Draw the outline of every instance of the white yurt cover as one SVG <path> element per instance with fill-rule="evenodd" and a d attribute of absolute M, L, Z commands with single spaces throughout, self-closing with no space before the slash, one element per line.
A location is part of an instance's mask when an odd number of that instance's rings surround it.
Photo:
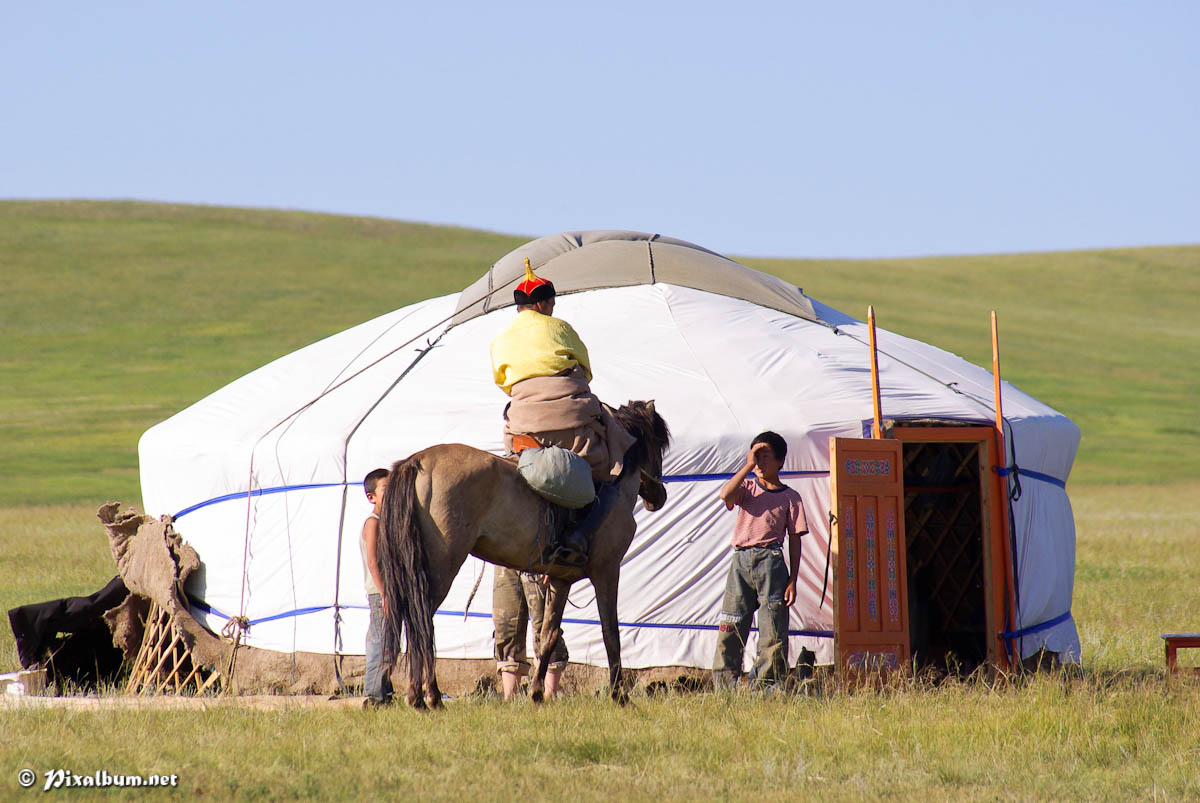
<path fill-rule="evenodd" d="M 832 659 L 831 590 L 822 598 L 828 540 L 828 438 L 865 436 L 872 414 L 866 325 L 805 296 L 798 288 L 687 243 L 633 232 L 586 232 L 542 238 L 513 251 L 462 293 L 415 303 L 291 353 L 234 382 L 146 432 L 138 445 L 145 512 L 176 516 L 176 528 L 203 559 L 187 588 L 195 616 L 219 633 L 229 616 L 244 615 L 252 622 L 244 642 L 270 650 L 362 654 L 368 619 L 358 538 L 369 507 L 360 485 L 364 474 L 435 443 L 458 442 L 501 454 L 501 412 L 508 398 L 492 383 L 488 343 L 512 320 L 512 288 L 523 273 L 524 256 L 560 289 L 556 315 L 572 323 L 590 350 L 596 395 L 615 406 L 632 399 L 655 399 L 675 438 L 664 463 L 669 501 L 658 513 L 637 509 L 638 534 L 623 564 L 619 610 L 624 666 L 711 666 L 734 517 L 716 497 L 721 484 L 743 464 L 750 437 L 767 428 L 781 433 L 790 444 L 783 479 L 802 493 L 811 528 L 803 543 L 798 600 L 793 609 L 791 654 L 808 645 L 823 663 Z M 1022 658 L 1043 647 L 1078 661 L 1079 640 L 1071 613 L 1076 533 L 1065 486 L 1078 444 L 1079 429 L 1061 414 L 1006 383 L 1003 406 L 1021 473 L 1022 494 L 1013 506 Z M 888 418 L 934 418 L 989 423 L 993 418 L 991 373 L 933 346 L 881 330 L 878 339 L 883 411 Z M 479 659 L 492 657 L 491 566 L 469 557 L 436 618 L 438 656 Z M 564 629 L 572 660 L 602 666 L 606 661 L 591 585 L 583 581 L 572 590 Z M 481 572 L 483 583 L 468 612 L 465 603 Z"/>

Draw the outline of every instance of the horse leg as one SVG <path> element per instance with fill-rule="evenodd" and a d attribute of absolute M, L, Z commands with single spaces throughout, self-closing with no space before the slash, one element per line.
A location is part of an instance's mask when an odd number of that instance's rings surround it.
<path fill-rule="evenodd" d="M 443 707 L 442 697 L 436 676 L 436 656 L 433 656 L 426 664 L 424 675 L 425 681 L 420 684 L 411 684 L 406 695 L 406 700 L 411 707 L 418 710 L 435 710 Z"/>
<path fill-rule="evenodd" d="M 430 557 L 429 597 L 432 603 L 428 612 L 430 633 L 434 630 L 433 617 L 439 604 L 446 598 L 454 579 L 469 553 L 465 545 L 473 542 L 478 534 L 466 534 L 460 529 L 447 531 L 445 541 L 435 542 L 428 547 L 427 553 Z M 436 654 L 431 651 L 427 656 L 424 675 L 425 679 L 422 689 L 410 691 L 419 699 L 418 708 L 439 709 L 443 707 L 442 697 L 436 676 Z"/>
<path fill-rule="evenodd" d="M 424 701 L 429 709 L 438 709 L 443 707 L 441 692 L 437 683 L 436 675 L 431 673 L 430 678 L 426 685 L 425 696 Z"/>
<path fill-rule="evenodd" d="M 619 630 L 617 616 L 617 595 L 619 580 L 619 565 L 614 565 L 612 569 L 606 568 L 593 574 L 592 578 L 609 667 L 609 683 L 611 700 L 621 705 L 628 705 L 629 697 L 622 668 Z"/>
<path fill-rule="evenodd" d="M 535 703 L 542 703 L 544 696 L 544 685 L 553 648 L 562 634 L 561 623 L 569 593 L 571 582 L 551 577 L 548 603 L 544 612 L 539 638 L 538 663 L 536 672 L 530 688 L 530 698 Z"/>

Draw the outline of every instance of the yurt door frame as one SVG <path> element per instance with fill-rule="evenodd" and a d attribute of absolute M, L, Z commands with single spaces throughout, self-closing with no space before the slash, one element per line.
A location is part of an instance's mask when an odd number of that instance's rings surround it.
<path fill-rule="evenodd" d="M 949 631 L 982 624 L 983 634 L 962 647 L 964 669 L 985 662 L 991 667 L 1007 670 L 1011 665 L 1001 634 L 1007 628 L 1014 602 L 1005 479 L 995 470 L 999 450 L 996 430 L 992 427 L 911 425 L 895 422 L 883 439 L 830 439 L 835 652 L 838 671 L 885 670 L 907 664 L 915 651 L 918 665 L 947 665 L 949 640 L 943 631 L 928 639 L 925 628 L 930 620 Z M 916 621 L 910 621 L 910 593 L 913 598 Z"/>

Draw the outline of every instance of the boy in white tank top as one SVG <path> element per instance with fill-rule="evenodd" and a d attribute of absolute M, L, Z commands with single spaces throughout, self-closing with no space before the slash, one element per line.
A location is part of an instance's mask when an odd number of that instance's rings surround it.
<path fill-rule="evenodd" d="M 364 522 L 360 539 L 360 550 L 363 562 L 364 582 L 370 613 L 370 620 L 366 640 L 366 666 L 364 682 L 364 708 L 386 705 L 392 701 L 393 689 L 390 674 L 394 656 L 385 655 L 383 645 L 386 611 L 386 604 L 380 592 L 383 584 L 381 571 L 378 560 L 378 523 L 384 494 L 386 490 L 388 471 L 380 467 L 368 473 L 364 479 L 363 485 L 368 501 L 372 503 L 373 509 Z"/>

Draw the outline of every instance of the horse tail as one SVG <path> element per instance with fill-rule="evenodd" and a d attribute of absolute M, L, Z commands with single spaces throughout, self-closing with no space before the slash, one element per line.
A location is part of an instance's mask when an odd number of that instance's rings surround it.
<path fill-rule="evenodd" d="M 435 679 L 435 652 L 432 602 L 430 597 L 428 560 L 417 514 L 415 480 L 422 466 L 414 456 L 394 464 L 389 475 L 380 517 L 379 544 L 379 559 L 384 586 L 381 590 L 388 605 L 384 644 L 385 654 L 393 656 L 399 655 L 402 630 L 407 634 L 407 661 L 410 682 L 416 695 Z"/>

